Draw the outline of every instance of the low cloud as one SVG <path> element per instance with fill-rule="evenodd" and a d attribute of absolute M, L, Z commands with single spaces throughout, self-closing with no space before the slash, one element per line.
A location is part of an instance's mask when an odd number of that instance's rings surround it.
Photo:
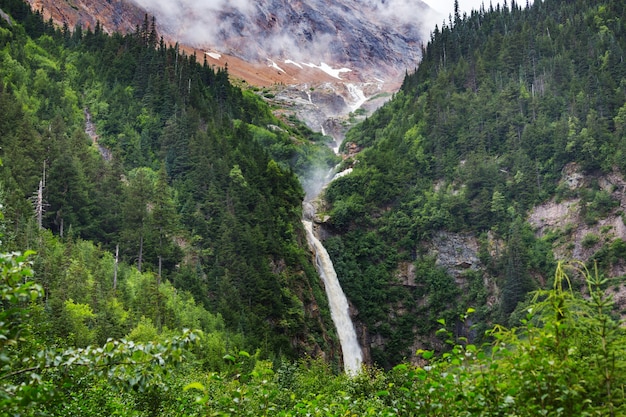
<path fill-rule="evenodd" d="M 426 42 L 430 39 L 430 35 L 436 25 L 442 23 L 442 15 L 422 1 L 418 0 L 372 0 L 373 2 L 382 3 L 381 12 L 385 19 L 392 21 L 396 21 L 404 27 L 417 32 L 422 40 Z"/>
<path fill-rule="evenodd" d="M 201 42 L 212 43 L 218 38 L 220 30 L 220 23 L 217 19 L 219 13 L 226 10 L 243 14 L 248 14 L 254 12 L 254 2 L 246 0 L 130 0 L 157 18 L 158 25 L 165 28 L 167 32 L 179 37 L 181 41 L 192 41 L 197 44 Z"/>
<path fill-rule="evenodd" d="M 172 16 L 172 17 L 185 15 L 188 12 L 208 13 L 223 10 L 229 8 L 234 8 L 243 11 L 249 11 L 253 9 L 255 3 L 250 0 L 131 0 L 136 4 L 147 10 L 161 13 L 163 12 L 168 14 L 164 16 Z"/>
<path fill-rule="evenodd" d="M 392 42 L 411 42 L 418 38 L 427 41 L 434 24 L 433 19 L 440 17 L 421 0 L 364 0 L 333 2 L 322 0 L 311 0 L 278 5 L 275 0 L 130 0 L 154 15 L 161 31 L 182 42 L 201 48 L 209 48 L 248 59 L 292 59 L 301 62 L 320 62 L 340 53 L 347 56 L 348 47 L 354 53 L 354 46 L 338 45 L 338 37 L 332 31 L 337 21 L 325 20 L 325 16 L 320 16 L 316 12 L 331 13 L 335 19 L 343 19 L 347 22 L 366 22 L 368 29 L 373 31 L 381 39 L 388 39 Z M 354 33 L 354 26 L 337 27 L 349 33 L 339 34 L 344 43 L 360 39 L 360 33 Z"/>

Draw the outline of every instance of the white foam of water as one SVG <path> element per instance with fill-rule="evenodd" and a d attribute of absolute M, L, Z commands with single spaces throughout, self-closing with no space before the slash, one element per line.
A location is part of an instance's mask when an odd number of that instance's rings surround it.
<path fill-rule="evenodd" d="M 343 355 L 344 369 L 346 373 L 353 376 L 358 374 L 361 370 L 362 362 L 362 352 L 357 338 L 355 329 L 349 313 L 349 305 L 347 300 L 338 280 L 333 264 L 326 250 L 318 239 L 314 236 L 312 222 L 307 220 L 301 220 L 307 233 L 307 240 L 311 249 L 315 255 L 317 270 L 324 283 L 325 289 L 328 299 L 331 312 L 331 316 L 336 328 L 339 337 Z"/>

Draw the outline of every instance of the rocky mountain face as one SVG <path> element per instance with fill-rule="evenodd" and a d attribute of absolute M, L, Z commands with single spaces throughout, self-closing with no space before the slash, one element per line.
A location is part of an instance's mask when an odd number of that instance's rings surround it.
<path fill-rule="evenodd" d="M 235 56 L 249 62 L 265 62 L 280 72 L 284 66 L 315 67 L 324 70 L 325 63 L 330 71 L 353 72 L 364 81 L 377 77 L 383 80 L 404 75 L 405 70 L 414 68 L 418 60 L 422 39 L 420 19 L 427 14 L 428 7 L 420 1 L 378 0 L 361 1 L 347 0 L 334 1 L 320 0 L 303 0 L 214 1 L 210 2 L 180 1 L 174 7 L 170 2 L 149 0 L 131 0 L 157 17 L 160 26 L 165 33 L 190 46 Z"/>
<path fill-rule="evenodd" d="M 594 176 L 585 175 L 577 162 L 564 166 L 560 186 L 563 195 L 535 207 L 531 211 L 528 220 L 539 236 L 554 236 L 553 248 L 555 257 L 562 260 L 575 259 L 588 263 L 592 260 L 599 260 L 603 257 L 607 257 L 605 246 L 615 245 L 626 240 L 626 228 L 624 214 L 626 210 L 626 181 L 623 174 L 616 170 L 607 174 Z M 619 277 L 626 274 L 626 263 L 616 256 L 606 274 L 611 277 Z M 615 289 L 615 300 L 623 315 L 626 305 L 626 287 Z M 593 187 L 597 188 L 595 201 L 587 202 L 579 196 Z M 620 248 L 613 246 L 612 251 Z"/>
<path fill-rule="evenodd" d="M 621 278 L 626 274 L 626 263 L 615 254 L 624 250 L 623 243 L 626 239 L 626 228 L 624 214 L 626 210 L 626 182 L 622 173 L 617 171 L 601 175 L 585 175 L 577 163 L 570 163 L 563 168 L 558 187 L 562 194 L 530 209 L 526 219 L 538 237 L 550 239 L 554 256 L 557 261 L 567 262 L 575 259 L 586 265 L 604 261 L 611 257 L 611 265 L 607 272 L 606 293 L 610 294 L 616 310 L 622 319 L 626 319 L 626 286 Z M 481 245 L 485 245 L 490 257 L 495 259 L 506 250 L 507 243 L 495 237 L 492 232 L 487 233 L 485 241 L 473 233 L 439 231 L 435 233 L 431 241 L 424 243 L 423 251 L 435 260 L 435 265 L 444 269 L 453 279 L 456 286 L 464 293 L 470 290 L 471 283 L 468 279 L 468 271 L 476 272 L 481 278 L 487 309 L 500 304 L 503 290 L 502 283 L 488 273 L 488 268 L 481 259 Z M 395 277 L 400 285 L 417 291 L 421 284 L 414 263 L 403 261 L 398 263 Z M 383 348 L 388 341 L 385 337 L 366 328 L 360 328 L 363 334 L 362 343 L 366 346 Z M 435 346 L 443 349 L 442 341 L 436 337 L 422 336 L 414 339 L 409 351 Z M 585 202 L 580 196 L 595 188 L 598 194 L 605 196 L 600 207 L 592 207 L 594 203 Z M 574 288 L 586 288 L 580 276 L 571 275 Z M 470 327 L 463 325 L 456 330 L 469 333 Z M 535 276 L 542 286 L 546 285 L 545 277 Z M 419 357 L 412 357 L 413 363 L 420 363 Z M 398 311 L 407 310 L 407 306 L 400 305 Z M 327 219 L 317 219 L 323 226 Z M 425 299 L 419 302 L 427 304 Z"/>
<path fill-rule="evenodd" d="M 94 27 L 98 20 L 107 32 L 130 32 L 142 24 L 146 13 L 155 17 L 158 31 L 166 41 L 180 44 L 187 52 L 205 56 L 210 65 L 227 66 L 231 75 L 253 85 L 270 89 L 270 95 L 313 129 L 328 134 L 340 143 L 347 128 L 346 119 L 349 113 L 364 105 L 367 114 L 385 102 L 390 93 L 396 91 L 405 73 L 414 69 L 420 58 L 422 42 L 427 38 L 426 23 L 432 12 L 422 0 L 342 0 L 338 1 L 316 0 L 247 0 L 229 1 L 105 0 L 29 0 L 32 7 L 43 11 L 46 18 L 50 17 L 59 24 L 80 25 L 84 28 Z"/>

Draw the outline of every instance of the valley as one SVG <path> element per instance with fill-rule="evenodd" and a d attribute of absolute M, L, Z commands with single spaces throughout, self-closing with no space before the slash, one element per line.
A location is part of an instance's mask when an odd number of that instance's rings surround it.
<path fill-rule="evenodd" d="M 0 287 L 0 407 L 14 415 L 286 415 L 620 415 L 625 408 L 623 365 L 626 255 L 625 194 L 626 73 L 623 63 L 626 35 L 618 17 L 626 13 L 624 0 L 506 2 L 468 13 L 456 9 L 431 31 L 419 26 L 430 13 L 422 1 L 324 2 L 169 2 L 0 0 L 0 189 L 2 249 Z"/>

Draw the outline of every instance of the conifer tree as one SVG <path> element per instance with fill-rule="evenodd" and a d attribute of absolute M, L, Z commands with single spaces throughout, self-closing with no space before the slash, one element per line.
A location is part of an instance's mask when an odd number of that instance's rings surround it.
<path fill-rule="evenodd" d="M 163 258 L 167 253 L 171 254 L 171 250 L 173 237 L 172 235 L 178 222 L 176 210 L 169 185 L 168 185 L 166 169 L 163 163 L 157 174 L 151 219 L 151 227 L 155 228 L 158 238 L 157 256 L 158 258 L 158 284 L 160 284 L 162 273 Z"/>
<path fill-rule="evenodd" d="M 153 172 L 148 168 L 139 168 L 132 172 L 124 191 L 124 202 L 122 208 L 122 213 L 124 221 L 124 229 L 121 234 L 125 240 L 126 245 L 126 249 L 132 253 L 137 265 L 137 269 L 141 272 L 143 267 L 144 257 L 144 246 L 149 230 L 149 224 L 154 194 Z"/>

